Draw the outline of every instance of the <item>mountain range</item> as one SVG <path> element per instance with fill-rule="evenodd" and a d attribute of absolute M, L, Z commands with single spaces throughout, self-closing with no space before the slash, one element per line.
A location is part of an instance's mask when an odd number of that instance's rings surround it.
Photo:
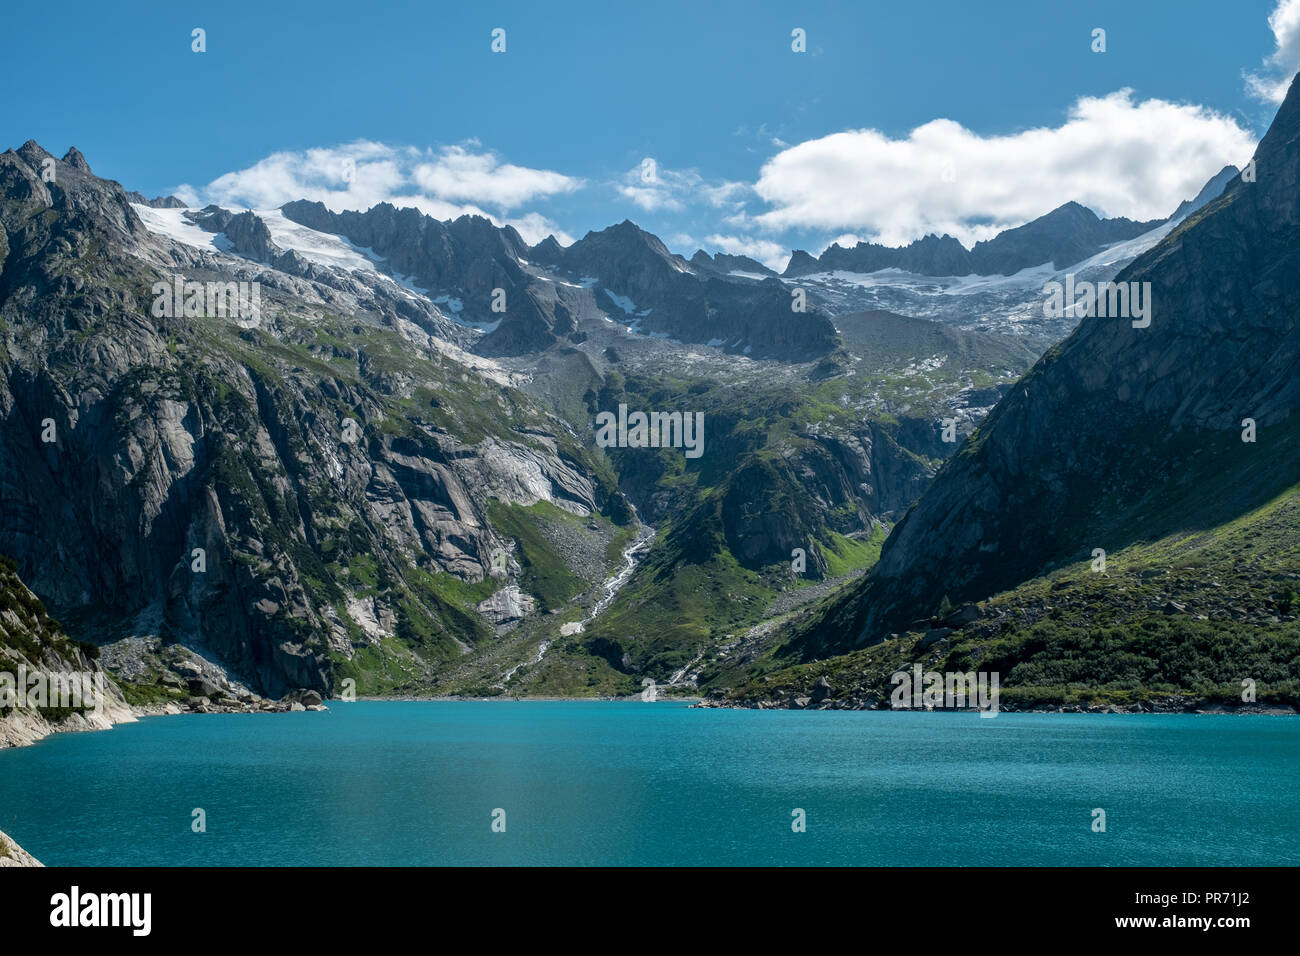
<path fill-rule="evenodd" d="M 1228 166 L 1166 221 L 1103 219 L 1074 202 L 967 250 L 952 237 L 927 237 L 899 250 L 868 244 L 793 255 L 782 276 L 748 257 L 699 251 L 687 260 L 628 220 L 563 246 L 552 236 L 530 247 L 514 228 L 469 215 L 448 222 L 387 204 L 343 213 L 303 199 L 274 210 L 192 209 L 167 196 L 151 200 L 98 176 L 75 148 L 58 159 L 32 141 L 0 158 L 0 550 L 15 562 L 0 591 L 59 624 L 45 640 L 62 654 L 96 654 L 129 703 L 197 707 L 311 693 L 606 694 L 634 692 L 645 678 L 732 704 L 870 706 L 887 661 L 999 662 L 1024 693 L 1098 682 L 1060 665 L 1092 626 L 1116 627 L 1122 651 L 1151 619 L 1159 639 L 1143 684 L 1189 691 L 1223 685 L 1229 660 L 1276 682 L 1294 662 L 1291 549 L 1242 559 L 1244 521 L 1257 541 L 1285 541 L 1295 461 L 1298 112 L 1294 88 L 1254 158 L 1255 181 Z M 1096 316 L 1043 319 L 1043 283 L 1064 274 L 1151 285 L 1151 326 Z M 607 447 L 595 441 L 595 416 L 618 408 L 703 415 L 703 456 L 672 447 Z M 185 283 L 257 283 L 261 305 L 253 320 L 157 307 L 178 276 Z M 1222 613 L 1251 653 L 1204 667 L 1206 631 Z M 1109 578 L 1085 572 L 1098 547 L 1113 557 Z"/>
<path fill-rule="evenodd" d="M 834 243 L 816 258 L 801 250 L 795 250 L 782 276 L 795 277 L 836 270 L 870 273 L 888 268 L 929 276 L 1008 275 L 1049 262 L 1059 270 L 1097 254 L 1109 245 L 1136 237 L 1168 223 L 1179 221 L 1221 194 L 1224 188 L 1240 171 L 1229 165 L 1209 180 L 1197 196 L 1183 202 L 1168 219 L 1137 222 L 1122 217 L 1103 219 L 1078 202 L 1069 202 L 1028 223 L 1002 232 L 990 240 L 978 242 L 969 250 L 953 237 L 928 235 L 900 248 L 859 241 L 851 250 Z"/>

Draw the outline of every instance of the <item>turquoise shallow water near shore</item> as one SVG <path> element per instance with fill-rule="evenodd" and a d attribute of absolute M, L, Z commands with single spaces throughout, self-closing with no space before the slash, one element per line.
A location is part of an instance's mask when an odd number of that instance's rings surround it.
<path fill-rule="evenodd" d="M 1300 719 L 1279 717 L 1013 714 L 982 720 L 974 714 L 693 710 L 674 702 L 374 702 L 334 703 L 329 713 L 194 715 L 154 718 L 100 733 L 56 735 L 32 747 L 0 752 L 0 827 L 47 865 L 811 864 L 894 865 L 1191 865 L 1300 864 Z M 193 809 L 206 810 L 207 833 L 191 832 Z M 1106 810 L 1107 833 L 1092 832 L 1093 808 Z M 791 832 L 794 808 L 806 812 L 807 831 Z M 492 813 L 505 809 L 506 833 L 492 832 Z"/>

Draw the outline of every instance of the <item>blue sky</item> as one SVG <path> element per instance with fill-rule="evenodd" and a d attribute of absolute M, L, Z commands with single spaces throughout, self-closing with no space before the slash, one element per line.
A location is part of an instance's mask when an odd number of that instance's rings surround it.
<path fill-rule="evenodd" d="M 774 262 L 792 244 L 817 251 L 838 236 L 900 242 L 929 231 L 950 231 L 969 242 L 1076 198 L 1109 215 L 1163 216 L 1227 161 L 1243 164 L 1277 108 L 1275 84 L 1296 69 L 1300 0 L 1239 0 L 1230 7 L 1202 2 L 798 3 L 339 3 L 21 4 L 6 10 L 1 119 L 6 147 L 34 138 L 55 152 L 77 145 L 97 172 L 150 195 L 173 192 L 230 205 L 277 205 L 302 193 L 340 207 L 402 197 L 436 215 L 477 210 L 519 225 L 532 241 L 554 228 L 565 239 L 630 217 L 688 255 L 696 245 L 752 252 Z M 506 53 L 491 52 L 491 30 L 506 30 Z M 206 53 L 191 52 L 194 27 L 206 30 Z M 794 27 L 805 29 L 807 53 L 791 51 Z M 1106 52 L 1091 51 L 1096 27 L 1106 29 Z"/>

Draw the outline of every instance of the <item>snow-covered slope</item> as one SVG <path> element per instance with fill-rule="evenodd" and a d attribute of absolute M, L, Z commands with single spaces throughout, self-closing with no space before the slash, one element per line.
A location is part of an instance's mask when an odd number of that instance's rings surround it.
<path fill-rule="evenodd" d="M 367 249 L 360 249 L 341 237 L 316 231 L 287 219 L 279 209 L 252 210 L 266 225 L 274 243 L 282 249 L 296 251 L 309 261 L 319 265 L 337 267 L 350 271 L 377 272 L 376 264 L 384 260 Z"/>
<path fill-rule="evenodd" d="M 163 235 L 183 244 L 200 249 L 230 252 L 231 244 L 224 235 L 207 232 L 184 217 L 184 213 L 196 211 L 183 208 L 154 208 L 140 204 L 132 204 L 132 208 L 151 232 Z"/>
<path fill-rule="evenodd" d="M 826 302 L 832 313 L 840 314 L 878 309 L 953 323 L 963 327 L 1048 336 L 1055 340 L 1069 334 L 1077 320 L 1073 318 L 1053 319 L 1043 316 L 1044 285 L 1072 273 L 1078 281 L 1107 281 L 1161 240 L 1176 226 L 1171 221 L 1132 239 L 1113 244 L 1088 259 L 1060 271 L 1049 262 L 1009 275 L 931 277 L 889 268 L 871 273 L 831 271 L 782 280 L 790 287 L 805 287 Z"/>

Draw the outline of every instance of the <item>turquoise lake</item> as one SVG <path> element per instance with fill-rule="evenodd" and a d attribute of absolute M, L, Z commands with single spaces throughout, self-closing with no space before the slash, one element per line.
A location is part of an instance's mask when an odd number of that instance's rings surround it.
<path fill-rule="evenodd" d="M 991 720 L 968 713 L 807 712 L 693 709 L 675 702 L 365 702 L 333 704 L 327 713 L 155 717 L 100 733 L 57 735 L 31 747 L 0 752 L 0 827 L 47 865 L 873 865 L 1300 865 L 1300 721 L 1293 717 L 1002 714 Z M 191 832 L 193 809 L 206 810 L 207 833 Z M 1094 807 L 1106 811 L 1106 833 L 1092 832 Z M 791 831 L 795 808 L 806 811 L 806 832 Z M 493 810 L 505 810 L 505 832 L 492 832 Z"/>

